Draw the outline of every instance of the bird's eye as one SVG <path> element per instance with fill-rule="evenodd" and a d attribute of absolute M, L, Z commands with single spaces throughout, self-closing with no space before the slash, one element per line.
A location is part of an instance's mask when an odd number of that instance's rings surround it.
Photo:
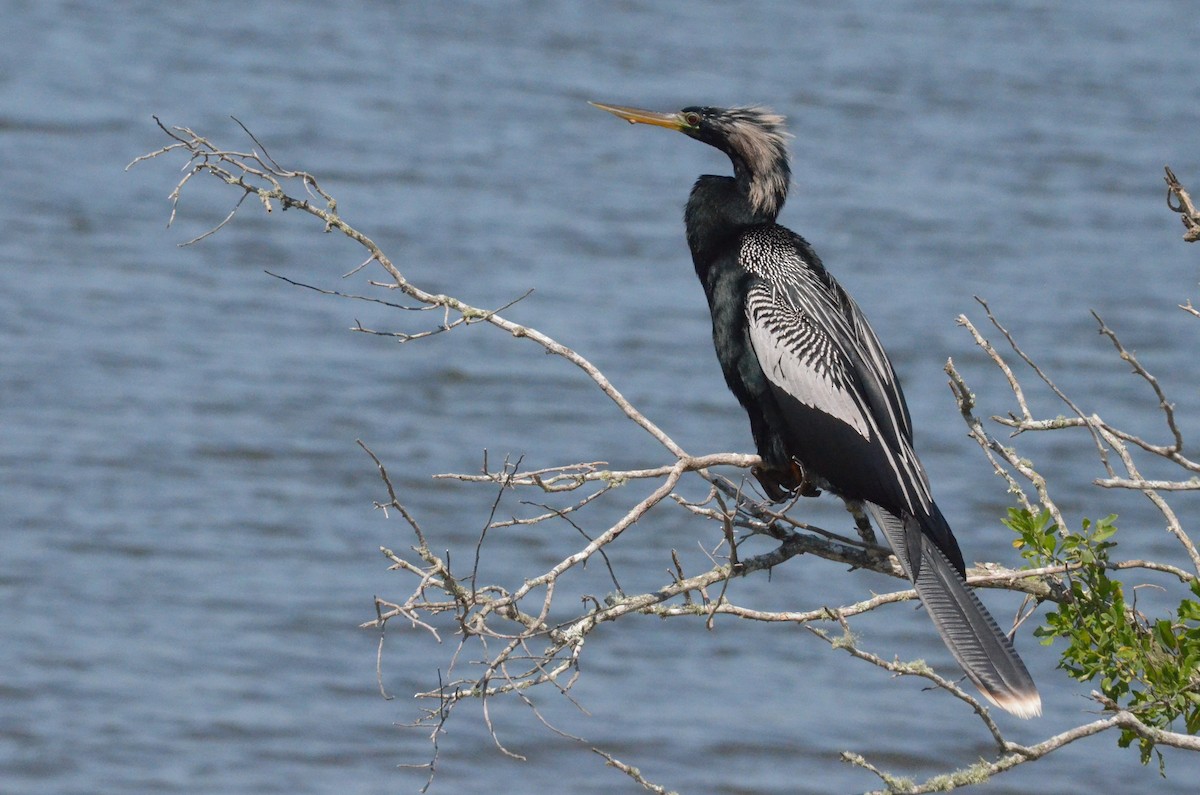
<path fill-rule="evenodd" d="M 691 127 L 698 127 L 701 121 L 701 117 L 699 113 L 692 111 L 684 113 L 684 121 Z"/>

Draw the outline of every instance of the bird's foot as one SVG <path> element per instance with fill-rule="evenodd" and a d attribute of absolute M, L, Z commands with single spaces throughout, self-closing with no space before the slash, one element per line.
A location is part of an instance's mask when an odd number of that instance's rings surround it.
<path fill-rule="evenodd" d="M 863 504 L 857 501 L 847 501 L 846 505 L 847 509 L 852 515 L 855 521 L 856 527 L 863 543 L 869 548 L 878 547 L 879 545 L 878 541 L 869 517 L 864 509 Z"/>
<path fill-rule="evenodd" d="M 765 493 L 772 502 L 780 502 L 796 496 L 817 497 L 822 493 L 812 480 L 808 478 L 801 465 L 793 459 L 786 470 L 763 466 L 753 468 L 752 473 L 762 486 Z"/>

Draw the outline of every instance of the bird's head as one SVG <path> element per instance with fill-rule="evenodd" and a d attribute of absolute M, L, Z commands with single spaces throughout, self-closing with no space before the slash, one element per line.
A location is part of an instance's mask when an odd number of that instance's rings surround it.
<path fill-rule="evenodd" d="M 790 134 L 785 130 L 785 118 L 762 106 L 726 108 L 691 106 L 677 112 L 660 112 L 591 102 L 592 105 L 633 123 L 647 124 L 676 130 L 725 152 L 731 159 L 738 182 L 743 185 L 752 208 L 757 212 L 773 218 L 777 215 L 785 200 L 790 179 L 787 145 Z"/>

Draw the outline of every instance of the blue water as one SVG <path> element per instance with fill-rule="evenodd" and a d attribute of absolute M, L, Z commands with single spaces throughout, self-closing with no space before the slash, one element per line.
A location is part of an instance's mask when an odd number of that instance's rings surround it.
<path fill-rule="evenodd" d="M 536 290 L 506 314 L 579 350 L 691 453 L 749 449 L 745 420 L 720 381 L 679 215 L 694 175 L 727 168 L 717 152 L 666 132 L 623 125 L 584 104 L 589 99 L 665 108 L 767 102 L 792 119 L 795 187 L 782 220 L 808 237 L 870 316 L 904 378 L 926 467 L 970 558 L 1016 562 L 997 520 L 1008 499 L 957 419 L 941 367 L 952 355 L 996 414 L 1010 408 L 955 318 L 983 296 L 1087 409 L 1159 435 L 1150 397 L 1095 333 L 1093 307 L 1162 375 L 1181 411 L 1200 410 L 1194 375 L 1195 322 L 1172 307 L 1195 294 L 1199 257 L 1163 203 L 1162 164 L 1200 186 L 1200 92 L 1189 61 L 1200 33 L 1190 3 L 655 4 L 210 4 L 0 2 L 0 203 L 4 281 L 0 309 L 0 792 L 413 792 L 423 784 L 428 732 L 399 728 L 420 714 L 410 694 L 432 687 L 454 648 L 394 626 L 382 657 L 387 701 L 376 687 L 372 597 L 403 598 L 410 584 L 376 550 L 411 544 L 403 526 L 371 508 L 385 494 L 357 438 L 379 453 L 436 546 L 467 560 L 495 493 L 429 479 L 430 473 L 476 470 L 484 451 L 542 466 L 601 458 L 622 466 L 660 463 L 666 459 L 569 365 L 479 325 L 408 345 L 347 332 L 352 325 L 413 330 L 424 320 L 296 289 L 263 273 L 364 293 L 371 270 L 340 280 L 364 255 L 296 213 L 266 215 L 248 203 L 231 226 L 197 246 L 176 247 L 223 218 L 232 196 L 218 185 L 194 184 L 166 229 L 179 158 L 122 170 L 132 157 L 166 143 L 150 115 L 247 148 L 232 115 L 248 124 L 282 164 L 317 173 L 348 220 L 377 240 L 415 283 L 491 307 Z M 552 720 L 682 793 L 849 792 L 877 787 L 873 776 L 837 761 L 842 749 L 919 779 L 991 753 L 987 736 L 962 709 L 830 651 L 801 628 L 632 618 L 591 638 L 576 693 L 588 716 L 547 691 L 537 703 Z M 469 704 L 442 738 L 435 792 L 640 792 L 578 743 L 547 731 L 520 704 L 493 704 L 498 735 L 528 762 L 502 757 Z M 1167 780 L 1101 735 L 995 780 L 988 792 L 1193 791 L 1200 760 L 1167 751 Z M 1083 439 L 1031 442 L 1065 509 L 1093 516 L 1121 512 L 1129 557 L 1176 554 L 1155 518 L 1130 497 L 1088 488 L 1100 471 Z M 772 573 L 731 585 L 740 604 L 787 610 L 850 602 L 895 583 L 800 558 Z M 697 570 L 715 531 L 666 506 L 625 536 L 613 553 L 625 589 L 662 585 L 673 547 Z M 1013 739 L 1032 743 L 1091 718 L 1087 690 L 1054 671 L 1054 655 L 1025 634 L 1019 643 L 1045 694 L 1046 718 L 1026 725 L 1000 718 Z M 566 526 L 510 529 L 492 537 L 487 573 L 510 588 L 579 546 Z M 901 607 L 856 625 L 868 647 L 954 669 L 922 618 Z M 605 572 L 588 570 L 571 583 L 578 593 L 604 593 Z M 835 502 L 803 506 L 817 522 L 845 522 Z M 1001 616 L 1013 613 L 1013 597 L 988 595 Z"/>

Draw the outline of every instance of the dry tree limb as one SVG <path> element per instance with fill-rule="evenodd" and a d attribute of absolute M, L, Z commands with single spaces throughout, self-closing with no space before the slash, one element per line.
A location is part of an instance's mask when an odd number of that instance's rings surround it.
<path fill-rule="evenodd" d="M 1167 205 L 1170 210 L 1180 214 L 1181 220 L 1186 230 L 1183 239 L 1187 242 L 1194 242 L 1200 239 L 1200 214 L 1197 210 L 1188 192 L 1183 186 L 1169 167 L 1165 167 L 1165 180 L 1167 184 Z"/>
<path fill-rule="evenodd" d="M 977 345 L 1003 374 L 1009 384 L 1018 410 L 991 420 L 1010 429 L 1013 437 L 1025 432 L 1053 432 L 1071 428 L 1085 428 L 1091 436 L 1097 456 L 1107 475 L 1093 480 L 1096 485 L 1107 488 L 1124 488 L 1139 491 L 1151 502 L 1165 521 L 1166 528 L 1184 550 L 1196 575 L 1200 575 L 1200 553 L 1174 510 L 1159 491 L 1188 491 L 1200 489 L 1200 479 L 1190 474 L 1200 471 L 1200 463 L 1183 454 L 1185 443 L 1174 409 L 1159 381 L 1121 341 L 1118 335 L 1093 311 L 1100 333 L 1110 341 L 1119 356 L 1150 388 L 1171 439 L 1170 444 L 1156 444 L 1113 426 L 1096 413 L 1087 413 L 1059 389 L 1045 372 L 1020 348 L 1010 332 L 994 316 L 985 302 L 977 298 L 994 327 L 1003 335 L 1013 351 L 1034 373 L 1037 377 L 1074 415 L 1042 419 L 1034 417 L 1016 374 L 966 316 L 960 316 L 959 323 L 968 329 Z M 985 430 L 973 413 L 974 403 L 970 390 L 950 361 L 946 368 L 961 412 L 972 436 L 986 452 L 995 469 L 1007 482 L 1026 508 L 1032 508 L 1017 479 L 1027 480 L 1037 492 L 1040 505 L 1050 512 L 1061 533 L 1067 533 L 1069 526 L 1051 497 L 1045 480 L 1032 463 L 1012 446 L 1003 444 Z M 1134 449 L 1177 466 L 1189 473 L 1187 478 L 1179 480 L 1149 479 L 1143 476 L 1134 454 Z M 1114 456 L 1123 471 L 1118 472 L 1110 453 Z"/>
<path fill-rule="evenodd" d="M 1146 725 L 1130 712 L 1120 710 L 1110 716 L 1080 725 L 1030 746 L 1003 741 L 1005 754 L 994 761 L 983 760 L 959 770 L 934 776 L 921 784 L 886 773 L 870 763 L 860 755 L 847 752 L 842 755 L 844 761 L 872 772 L 883 780 L 888 789 L 868 791 L 865 795 L 921 795 L 981 784 L 994 776 L 1024 764 L 1041 759 L 1069 744 L 1114 729 L 1130 730 L 1138 736 L 1152 739 L 1157 743 L 1190 751 L 1200 751 L 1200 737 L 1161 730 Z M 1092 696 L 1103 705 L 1104 699 L 1094 692 Z"/>
<path fill-rule="evenodd" d="M 638 769 L 627 764 L 617 759 L 609 753 L 597 748 L 590 749 L 606 760 L 606 764 L 624 773 L 645 789 L 658 795 L 677 795 L 679 794 L 647 780 Z"/>

